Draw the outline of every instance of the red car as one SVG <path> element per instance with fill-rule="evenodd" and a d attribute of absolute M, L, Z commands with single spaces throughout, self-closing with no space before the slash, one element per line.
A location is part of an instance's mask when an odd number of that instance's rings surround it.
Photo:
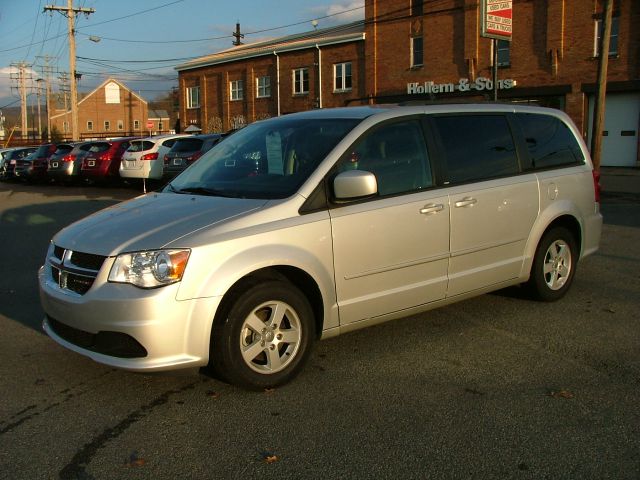
<path fill-rule="evenodd" d="M 82 162 L 80 172 L 82 177 L 86 179 L 97 180 L 105 180 L 119 177 L 119 169 L 123 153 L 128 149 L 130 141 L 140 137 L 123 137 L 107 140 L 94 142 Z"/>
<path fill-rule="evenodd" d="M 17 160 L 15 166 L 14 173 L 15 177 L 29 181 L 42 180 L 47 179 L 47 171 L 48 161 L 55 151 L 57 147 L 56 144 L 42 144 L 35 151 L 25 158 Z"/>

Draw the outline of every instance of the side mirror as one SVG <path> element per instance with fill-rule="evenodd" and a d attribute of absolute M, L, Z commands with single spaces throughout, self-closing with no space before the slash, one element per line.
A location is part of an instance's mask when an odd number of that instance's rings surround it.
<path fill-rule="evenodd" d="M 336 176 L 333 182 L 333 188 L 336 199 L 341 200 L 346 200 L 372 196 L 378 193 L 376 176 L 371 172 L 359 170 L 350 170 L 341 173 Z"/>

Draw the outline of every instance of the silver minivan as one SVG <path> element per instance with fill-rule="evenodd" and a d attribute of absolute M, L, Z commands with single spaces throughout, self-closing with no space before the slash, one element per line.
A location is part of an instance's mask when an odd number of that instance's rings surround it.
<path fill-rule="evenodd" d="M 285 383 L 299 372 L 317 340 L 430 309 L 512 285 L 521 285 L 531 296 L 544 301 L 558 300 L 569 290 L 579 260 L 597 250 L 601 231 L 598 179 L 580 134 L 565 113 L 549 109 L 509 105 L 380 106 L 325 109 L 288 115 L 251 124 L 219 144 L 161 190 L 103 210 L 65 228 L 54 236 L 39 275 L 45 330 L 57 343 L 102 363 L 138 372 L 207 366 L 232 383 L 255 390 Z"/>

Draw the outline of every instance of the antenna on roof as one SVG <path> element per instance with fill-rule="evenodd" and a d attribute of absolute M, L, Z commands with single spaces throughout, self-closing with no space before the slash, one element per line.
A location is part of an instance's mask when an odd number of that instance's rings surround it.
<path fill-rule="evenodd" d="M 235 38 L 236 39 L 232 42 L 234 46 L 238 46 L 243 44 L 240 39 L 245 37 L 244 36 L 240 31 L 240 25 L 238 21 L 236 24 L 236 31 L 232 34 Z"/>

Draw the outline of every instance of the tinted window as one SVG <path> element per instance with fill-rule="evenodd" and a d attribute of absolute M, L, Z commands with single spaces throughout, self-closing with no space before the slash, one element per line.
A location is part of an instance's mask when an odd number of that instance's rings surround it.
<path fill-rule="evenodd" d="M 418 120 L 397 123 L 387 124 L 371 130 L 364 134 L 341 160 L 337 170 L 355 169 L 372 172 L 376 177 L 379 195 L 388 195 L 409 192 L 434 185 L 421 126 Z"/>
<path fill-rule="evenodd" d="M 531 168 L 540 169 L 563 165 L 580 164 L 584 162 L 584 157 L 576 139 L 567 125 L 558 118 L 546 115 L 534 114 L 516 114 L 524 136 L 531 160 Z"/>
<path fill-rule="evenodd" d="M 34 157 L 46 157 L 48 154 L 50 146 L 48 145 L 40 145 L 34 153 Z"/>
<path fill-rule="evenodd" d="M 95 153 L 99 152 L 103 152 L 109 149 L 111 145 L 110 143 L 104 142 L 100 142 L 91 144 L 89 151 L 89 152 L 93 152 Z"/>
<path fill-rule="evenodd" d="M 448 181 L 454 183 L 473 181 L 519 173 L 518 161 L 512 136 L 506 118 L 501 115 L 453 115 L 433 117 L 434 124 L 441 140 Z"/>
<path fill-rule="evenodd" d="M 171 150 L 173 152 L 190 152 L 199 151 L 202 146 L 202 140 L 195 138 L 189 138 L 185 139 L 179 139 L 174 145 Z"/>
<path fill-rule="evenodd" d="M 57 155 L 70 152 L 73 148 L 71 145 L 58 145 L 54 153 L 56 155 Z"/>
<path fill-rule="evenodd" d="M 127 151 L 132 152 L 140 152 L 152 149 L 153 148 L 155 144 L 153 142 L 149 141 L 133 141 L 129 146 L 127 150 Z"/>

